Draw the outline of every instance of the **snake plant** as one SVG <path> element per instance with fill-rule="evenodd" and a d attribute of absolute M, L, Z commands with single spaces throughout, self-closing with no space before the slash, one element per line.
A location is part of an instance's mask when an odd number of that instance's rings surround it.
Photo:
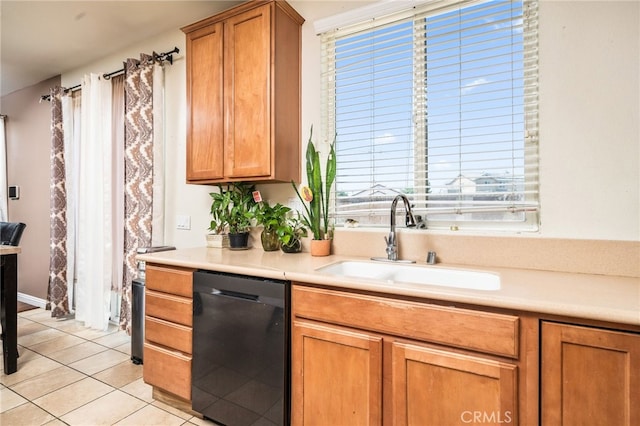
<path fill-rule="evenodd" d="M 313 133 L 313 126 L 311 126 L 310 134 L 307 146 L 306 155 L 306 170 L 308 186 L 304 186 L 299 190 L 295 183 L 291 182 L 293 187 L 305 210 L 303 216 L 303 220 L 306 226 L 311 230 L 314 240 L 318 240 L 331 238 L 329 219 L 329 212 L 330 194 L 336 175 L 335 138 L 331 145 L 325 167 L 325 181 L 323 184 L 322 172 L 320 162 L 320 155 L 314 144 L 312 139 Z"/>

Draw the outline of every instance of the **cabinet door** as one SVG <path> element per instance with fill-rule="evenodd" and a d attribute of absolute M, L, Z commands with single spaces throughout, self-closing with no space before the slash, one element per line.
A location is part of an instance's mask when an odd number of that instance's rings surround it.
<path fill-rule="evenodd" d="M 542 326 L 541 385 L 541 417 L 543 425 L 640 425 L 640 335 L 591 328 L 545 322 Z"/>
<path fill-rule="evenodd" d="M 382 405 L 382 338 L 337 327 L 316 324 L 304 321 L 294 321 L 292 329 L 292 425 L 381 425 Z"/>
<path fill-rule="evenodd" d="M 393 342 L 392 347 L 393 425 L 448 425 L 477 423 L 488 424 L 517 424 L 517 366 L 475 356 L 471 356 L 410 344 Z"/>
<path fill-rule="evenodd" d="M 245 178 L 269 176 L 271 172 L 271 98 L 270 94 L 271 82 L 270 4 L 234 16 L 225 21 L 224 35 L 225 37 L 224 48 L 225 111 L 227 124 L 225 136 L 225 176 L 232 178 Z"/>
<path fill-rule="evenodd" d="M 223 163 L 224 153 L 223 148 L 224 144 L 223 65 L 223 23 L 217 23 L 187 34 L 187 90 L 188 120 L 186 166 L 187 181 L 194 181 L 210 179 L 222 179 L 224 175 Z"/>

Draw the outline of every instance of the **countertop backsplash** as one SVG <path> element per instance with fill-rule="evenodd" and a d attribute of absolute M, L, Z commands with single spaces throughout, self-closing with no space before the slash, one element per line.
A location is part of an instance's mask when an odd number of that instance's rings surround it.
<path fill-rule="evenodd" d="M 640 242 L 634 241 L 590 240 L 533 237 L 527 236 L 487 236 L 431 232 L 419 230 L 398 229 L 400 258 L 413 260 L 424 264 L 429 251 L 436 252 L 438 262 L 476 266 L 491 266 L 561 272 L 581 273 L 630 277 L 640 277 Z M 386 228 L 378 229 L 336 229 L 332 251 L 333 254 L 349 256 L 385 256 L 385 246 L 384 237 L 389 232 Z"/>

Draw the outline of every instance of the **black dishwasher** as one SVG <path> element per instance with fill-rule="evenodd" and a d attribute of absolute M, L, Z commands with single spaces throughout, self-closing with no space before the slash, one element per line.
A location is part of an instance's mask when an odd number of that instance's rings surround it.
<path fill-rule="evenodd" d="M 195 271 L 194 276 L 192 390 L 192 409 L 215 423 L 232 426 L 262 424 L 289 425 L 289 410 L 289 312 L 290 286 L 288 281 L 268 279 L 206 271 Z"/>

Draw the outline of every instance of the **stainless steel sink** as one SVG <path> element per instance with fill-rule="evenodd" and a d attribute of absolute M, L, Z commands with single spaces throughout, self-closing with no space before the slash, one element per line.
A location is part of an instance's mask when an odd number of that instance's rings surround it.
<path fill-rule="evenodd" d="M 428 266 L 402 264 L 359 261 L 342 261 L 318 268 L 317 272 L 338 276 L 343 276 L 357 278 L 379 280 L 390 282 L 406 283 L 490 291 L 500 290 L 501 286 L 499 275 L 489 272 Z"/>

